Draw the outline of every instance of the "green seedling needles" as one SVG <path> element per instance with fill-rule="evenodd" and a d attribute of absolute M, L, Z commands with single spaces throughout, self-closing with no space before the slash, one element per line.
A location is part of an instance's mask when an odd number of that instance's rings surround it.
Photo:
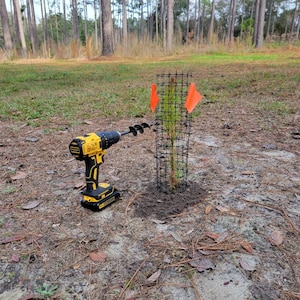
<path fill-rule="evenodd" d="M 160 100 L 156 102 L 155 110 L 156 122 L 157 126 L 156 131 L 157 186 L 161 190 L 165 192 L 174 192 L 179 189 L 180 190 L 186 187 L 187 183 L 188 159 L 188 154 L 189 138 L 191 126 L 190 121 L 191 117 L 185 107 L 185 103 L 191 76 L 188 74 L 176 74 L 165 74 L 157 75 L 157 97 Z"/>

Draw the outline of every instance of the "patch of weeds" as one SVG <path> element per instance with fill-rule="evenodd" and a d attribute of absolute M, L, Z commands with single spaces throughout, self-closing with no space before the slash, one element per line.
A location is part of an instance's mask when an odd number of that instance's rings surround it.
<path fill-rule="evenodd" d="M 300 82 L 300 74 L 296 74 L 292 79 L 296 82 Z"/>
<path fill-rule="evenodd" d="M 2 194 L 11 194 L 17 191 L 16 187 L 11 186 L 7 186 L 4 190 L 1 191 Z"/>
<path fill-rule="evenodd" d="M 58 286 L 52 286 L 51 284 L 45 283 L 44 282 L 43 286 L 38 286 L 35 290 L 35 292 L 43 297 L 47 298 L 45 299 L 51 299 L 48 297 L 50 297 L 54 296 L 56 291 L 58 288 Z"/>
<path fill-rule="evenodd" d="M 21 257 L 23 260 L 27 260 L 29 257 L 29 253 L 23 253 Z"/>
<path fill-rule="evenodd" d="M 136 290 L 135 289 L 134 284 L 130 281 L 132 280 L 126 280 L 125 287 L 126 285 L 126 289 L 128 289 L 132 291 Z"/>
<path fill-rule="evenodd" d="M 10 272 L 6 274 L 6 278 L 10 280 L 14 278 L 16 275 L 16 273 L 14 272 Z"/>
<path fill-rule="evenodd" d="M 5 223 L 5 219 L 4 218 L 0 218 L 0 228 L 2 228 L 3 227 Z"/>
<path fill-rule="evenodd" d="M 48 128 L 44 128 L 43 131 L 44 134 L 47 135 L 51 134 L 52 130 Z"/>
<path fill-rule="evenodd" d="M 34 127 L 32 128 L 37 128 L 41 126 L 41 121 L 38 119 L 34 120 L 28 120 L 26 124 L 29 126 Z"/>
<path fill-rule="evenodd" d="M 284 115 L 291 114 L 295 113 L 295 110 L 291 107 L 290 107 L 286 104 L 280 101 L 265 101 L 261 103 L 261 109 L 265 111 L 272 112 L 279 115 Z"/>

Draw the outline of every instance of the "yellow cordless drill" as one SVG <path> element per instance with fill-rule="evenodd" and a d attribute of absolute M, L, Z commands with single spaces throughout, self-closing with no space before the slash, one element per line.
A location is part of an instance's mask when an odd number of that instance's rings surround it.
<path fill-rule="evenodd" d="M 108 183 L 98 183 L 99 171 L 99 167 L 104 161 L 104 157 L 107 149 L 120 140 L 121 136 L 131 133 L 136 136 L 138 132 L 143 133 L 145 128 L 151 126 L 145 122 L 139 125 L 130 126 L 128 131 L 121 133 L 117 131 L 105 131 L 85 134 L 84 136 L 78 136 L 72 140 L 69 146 L 70 153 L 78 160 L 85 161 L 86 167 L 85 175 L 86 179 L 86 189 L 82 192 L 83 196 L 81 203 L 83 207 L 96 211 L 101 210 L 107 206 L 120 198 L 120 193 Z"/>

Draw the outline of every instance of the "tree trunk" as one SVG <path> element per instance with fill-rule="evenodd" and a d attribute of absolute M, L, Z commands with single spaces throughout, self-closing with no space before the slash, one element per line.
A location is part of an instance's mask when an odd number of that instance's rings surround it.
<path fill-rule="evenodd" d="M 201 0 L 198 0 L 197 10 L 198 12 L 198 18 L 196 32 L 196 40 L 197 44 L 200 44 L 201 42 L 201 36 L 200 38 L 201 32 L 201 28 L 202 22 L 203 16 L 202 18 L 201 4 Z M 202 1 L 202 6 L 204 6 L 204 4 Z"/>
<path fill-rule="evenodd" d="M 155 31 L 156 41 L 158 44 L 159 38 L 158 23 L 158 0 L 156 0 L 155 15 Z"/>
<path fill-rule="evenodd" d="M 297 41 L 299 37 L 300 25 L 300 12 L 298 15 L 298 19 L 296 33 L 296 37 L 295 37 Z"/>
<path fill-rule="evenodd" d="M 33 0 L 28 0 L 26 1 L 27 5 L 27 12 L 29 27 L 30 38 L 32 46 L 32 51 L 34 56 L 38 55 L 37 54 L 38 48 L 38 40 L 37 27 L 36 23 L 34 5 Z"/>
<path fill-rule="evenodd" d="M 72 0 L 71 6 L 72 8 L 72 16 L 73 38 L 74 40 L 78 40 L 79 38 L 78 21 L 78 15 L 77 0 Z"/>
<path fill-rule="evenodd" d="M 161 33 L 163 41 L 163 47 L 165 50 L 166 46 L 166 39 L 167 35 L 166 24 L 166 1 L 168 0 L 161 0 L 161 28 L 162 32 Z"/>
<path fill-rule="evenodd" d="M 64 33 L 63 37 L 64 35 L 63 39 L 65 46 L 68 43 L 67 24 L 66 6 L 66 4 L 65 0 L 63 0 L 63 8 L 64 24 Z"/>
<path fill-rule="evenodd" d="M 103 40 L 102 25 L 102 7 L 101 0 L 99 0 L 99 40 L 101 41 Z"/>
<path fill-rule="evenodd" d="M 241 24 L 240 28 L 241 26 L 240 35 L 240 39 L 243 40 L 244 35 L 242 27 L 243 22 L 244 24 L 245 10 L 245 0 L 243 0 L 242 3 L 242 10 L 241 23 L 239 24 Z"/>
<path fill-rule="evenodd" d="M 255 28 L 254 43 L 256 48 L 261 48 L 263 45 L 264 28 L 265 10 L 266 0 L 257 0 L 256 7 L 256 11 Z"/>
<path fill-rule="evenodd" d="M 95 44 L 95 48 L 97 51 L 99 47 L 98 46 L 98 33 L 97 18 L 96 0 L 94 0 L 94 26 L 95 33 L 94 34 Z"/>
<path fill-rule="evenodd" d="M 47 16 L 45 4 L 45 0 L 40 0 L 41 10 L 42 21 L 43 33 L 43 52 L 44 56 L 47 56 L 48 42 L 48 35 Z"/>
<path fill-rule="evenodd" d="M 5 0 L 0 0 L 0 15 L 3 33 L 5 46 L 5 50 L 10 54 L 10 53 L 13 49 L 13 47 L 10 29 L 9 25 L 9 21 L 6 7 Z"/>
<path fill-rule="evenodd" d="M 105 56 L 113 55 L 114 53 L 113 29 L 112 15 L 111 10 L 111 1 L 105 0 L 101 0 L 102 20 L 102 36 L 103 34 L 102 43 L 102 55 Z"/>
<path fill-rule="evenodd" d="M 205 17 L 206 6 L 205 2 L 203 2 L 202 7 L 202 13 L 201 22 L 200 26 L 201 24 L 200 37 L 200 44 L 202 44 L 204 39 L 204 28 L 205 20 L 204 15 Z"/>
<path fill-rule="evenodd" d="M 295 0 L 295 7 L 292 20 L 291 31 L 291 35 L 292 37 L 295 30 L 295 26 L 297 18 L 298 12 L 298 0 Z"/>
<path fill-rule="evenodd" d="M 172 50 L 173 43 L 174 29 L 174 17 L 173 13 L 174 9 L 174 0 L 168 0 L 167 15 L 167 50 L 170 51 Z"/>
<path fill-rule="evenodd" d="M 127 25 L 127 13 L 126 0 L 122 0 L 122 32 L 123 33 L 122 40 L 124 48 L 127 49 L 127 43 L 128 37 L 127 32 L 128 34 Z"/>
<path fill-rule="evenodd" d="M 23 57 L 26 58 L 27 58 L 27 48 L 25 40 L 24 30 L 21 13 L 20 7 L 19 0 L 14 0 L 14 8 L 16 12 L 17 17 L 17 21 L 19 30 L 21 43 L 22 47 Z"/>
<path fill-rule="evenodd" d="M 83 1 L 83 5 L 84 19 L 84 26 L 85 38 L 85 42 L 87 46 L 88 44 L 89 37 L 88 26 L 88 17 L 87 6 L 87 2 L 85 1 Z"/>
<path fill-rule="evenodd" d="M 19 45 L 21 44 L 20 35 L 19 26 L 18 22 L 17 11 L 16 12 L 14 1 L 12 0 L 13 8 L 13 23 L 15 28 L 15 32 L 13 33 L 12 31 L 13 37 L 13 41 L 14 45 L 20 46 Z"/>
<path fill-rule="evenodd" d="M 48 24 L 49 24 L 49 28 L 48 28 L 50 32 L 49 46 L 49 50 L 50 50 L 52 45 L 53 39 L 53 24 L 51 23 L 54 23 L 50 21 Z M 51 8 L 50 1 L 51 0 L 47 0 L 47 9 L 48 7 L 49 16 L 51 16 L 51 11 L 50 6 Z M 45 8 L 46 10 L 46 6 L 45 4 Z M 46 16 L 46 13 L 45 14 Z"/>
<path fill-rule="evenodd" d="M 189 27 L 190 20 L 190 16 L 189 12 L 190 8 L 190 0 L 187 0 L 187 12 L 186 27 L 186 36 L 187 38 L 190 32 L 190 25 Z"/>
<path fill-rule="evenodd" d="M 209 41 L 210 45 L 212 42 L 214 29 L 214 25 L 215 9 L 215 0 L 212 0 L 212 3 L 211 16 L 209 30 Z"/>
<path fill-rule="evenodd" d="M 227 42 L 229 42 L 229 43 L 233 41 L 234 35 L 235 20 L 236 12 L 236 0 L 231 0 L 230 3 L 229 13 L 228 24 L 227 38 Z"/>
<path fill-rule="evenodd" d="M 267 26 L 266 35 L 266 39 L 269 40 L 271 33 L 271 24 L 272 16 L 273 4 L 273 0 L 271 0 L 269 6 L 269 13 Z"/>
<path fill-rule="evenodd" d="M 144 17 L 143 7 L 144 5 L 143 0 L 140 0 L 140 17 L 141 15 L 140 22 L 140 40 L 142 40 L 143 42 L 145 34 Z"/>

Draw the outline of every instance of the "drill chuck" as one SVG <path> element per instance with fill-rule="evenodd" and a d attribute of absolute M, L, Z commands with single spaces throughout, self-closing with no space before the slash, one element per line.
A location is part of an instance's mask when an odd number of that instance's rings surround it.
<path fill-rule="evenodd" d="M 101 148 L 103 149 L 107 149 L 120 140 L 121 134 L 120 132 L 116 131 L 111 131 L 107 132 L 97 132 L 96 134 L 100 137 L 101 141 Z"/>

